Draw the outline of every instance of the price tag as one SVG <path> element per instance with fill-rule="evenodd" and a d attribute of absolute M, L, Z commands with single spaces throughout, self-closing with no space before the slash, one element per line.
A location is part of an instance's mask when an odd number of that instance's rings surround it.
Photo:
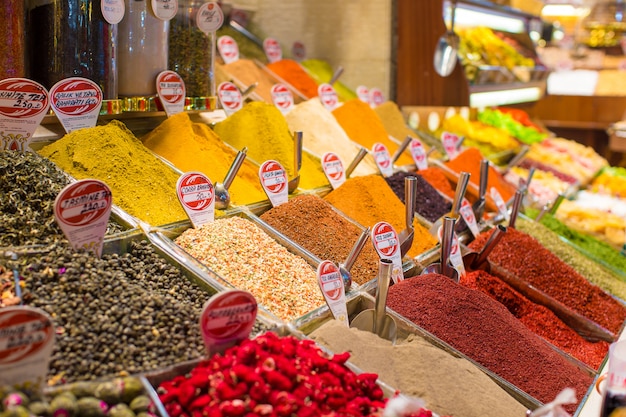
<path fill-rule="evenodd" d="M 373 156 L 377 166 L 384 177 L 390 177 L 393 173 L 393 166 L 390 153 L 385 145 L 381 143 L 375 143 L 372 149 Z"/>
<path fill-rule="evenodd" d="M 424 170 L 428 168 L 428 164 L 427 155 L 424 147 L 422 143 L 417 139 L 413 138 L 410 144 L 410 152 L 418 170 Z"/>
<path fill-rule="evenodd" d="M 292 92 L 283 84 L 278 83 L 273 85 L 271 89 L 271 95 L 273 103 L 281 112 L 284 115 L 293 109 L 294 105 L 294 98 Z"/>
<path fill-rule="evenodd" d="M 460 277 L 465 276 L 466 272 L 464 265 L 459 242 L 456 232 L 453 232 L 451 250 L 449 257 L 450 263 L 455 270 L 456 270 Z M 439 241 L 441 244 L 442 240 L 443 228 L 441 225 L 438 230 L 438 235 Z"/>
<path fill-rule="evenodd" d="M 460 214 L 470 230 L 473 236 L 476 237 L 478 236 L 480 232 L 477 224 L 477 220 L 474 214 L 472 206 L 466 198 L 463 198 L 461 206 L 459 210 Z"/>
<path fill-rule="evenodd" d="M 214 221 L 214 215 L 215 193 L 213 184 L 205 175 L 199 172 L 187 172 L 180 176 L 176 184 L 177 196 L 180 202 L 191 221 L 195 229 L 205 224 Z"/>
<path fill-rule="evenodd" d="M 171 20 L 176 14 L 178 10 L 178 0 L 152 0 L 151 3 L 153 11 L 156 17 L 162 20 L 167 21 Z"/>
<path fill-rule="evenodd" d="M 228 290 L 214 295 L 206 302 L 200 317 L 200 328 L 207 351 L 211 354 L 221 352 L 230 347 L 249 337 L 257 315 L 258 306 L 254 297 L 248 292 L 240 290 Z"/>
<path fill-rule="evenodd" d="M 335 189 L 342 185 L 346 180 L 344 168 L 341 160 L 337 154 L 330 152 L 323 154 L 322 161 L 322 168 L 331 185 L 333 189 Z"/>
<path fill-rule="evenodd" d="M 215 2 L 208 2 L 201 5 L 196 15 L 196 24 L 199 29 L 207 35 L 212 32 L 216 32 L 222 25 L 224 21 L 224 16 L 221 7 Z"/>
<path fill-rule="evenodd" d="M 223 82 L 217 87 L 218 97 L 223 108 L 225 112 L 229 115 L 239 110 L 243 107 L 243 98 L 241 93 L 237 87 L 233 83 L 229 82 Z"/>
<path fill-rule="evenodd" d="M 0 81 L 0 131 L 1 149 L 20 151 L 26 151 L 36 129 L 49 109 L 49 100 L 48 91 L 40 84 L 24 78 L 8 78 Z"/>
<path fill-rule="evenodd" d="M 273 63 L 282 60 L 282 50 L 279 43 L 276 39 L 272 38 L 266 38 L 263 42 L 263 48 L 267 58 L 268 58 L 269 63 Z"/>
<path fill-rule="evenodd" d="M 380 222 L 375 224 L 371 231 L 371 239 L 375 249 L 381 259 L 389 259 L 393 262 L 392 278 L 393 282 L 397 283 L 403 280 L 402 263 L 399 238 L 393 226 L 386 222 Z"/>
<path fill-rule="evenodd" d="M 102 181 L 91 179 L 85 179 L 70 184 L 63 188 L 56 198 L 54 208 L 55 219 L 72 246 L 75 250 L 82 249 L 93 251 L 99 257 L 102 252 L 103 244 L 112 205 L 112 195 L 108 186 Z"/>
<path fill-rule="evenodd" d="M 428 129 L 432 132 L 434 132 L 439 128 L 440 124 L 440 118 L 439 114 L 433 111 L 429 113 L 427 121 Z"/>
<path fill-rule="evenodd" d="M 64 128 L 67 133 L 84 128 L 90 128 L 96 125 L 103 99 L 103 94 L 99 85 L 89 79 L 77 77 L 72 77 L 57 82 L 51 89 L 49 94 L 52 108 L 59 119 Z"/>
<path fill-rule="evenodd" d="M 50 316 L 42 310 L 27 306 L 10 306 L 0 309 L 0 386 L 12 386 L 27 383 L 32 383 L 36 386 L 40 385 L 39 390 L 44 389 L 49 364 L 55 342 L 55 329 Z"/>
<path fill-rule="evenodd" d="M 186 91 L 185 85 L 183 79 L 176 72 L 167 70 L 162 72 L 157 76 L 156 83 L 157 93 L 168 117 L 180 113 L 184 111 L 184 107 Z"/>
<path fill-rule="evenodd" d="M 346 327 L 349 327 L 348 317 L 344 284 L 339 269 L 334 263 L 328 260 L 323 260 L 317 268 L 317 276 L 319 285 L 326 302 L 329 307 L 334 318 L 345 324 Z"/>
<path fill-rule="evenodd" d="M 377 107 L 384 103 L 385 99 L 384 95 L 380 89 L 376 88 L 373 88 L 369 90 L 370 96 L 370 105 L 373 107 Z"/>
<path fill-rule="evenodd" d="M 104 18 L 108 23 L 114 25 L 119 23 L 123 18 L 125 14 L 125 5 L 124 0 L 101 0 L 101 11 Z"/>
<path fill-rule="evenodd" d="M 457 145 L 459 141 L 458 135 L 448 132 L 443 132 L 441 137 L 445 152 L 450 160 L 454 159 L 458 154 L 458 149 Z"/>
<path fill-rule="evenodd" d="M 356 92 L 358 98 L 362 101 L 370 105 L 371 107 L 371 102 L 369 89 L 365 86 L 361 85 L 357 87 Z"/>
<path fill-rule="evenodd" d="M 337 107 L 339 103 L 338 96 L 335 90 L 329 83 L 324 83 L 318 86 L 318 95 L 321 101 L 325 108 L 329 111 L 333 111 Z"/>
<path fill-rule="evenodd" d="M 495 187 L 491 187 L 489 192 L 491 196 L 495 203 L 499 213 L 504 216 L 504 217 L 507 222 L 510 220 L 510 216 L 508 210 L 504 201 L 502 197 L 498 191 Z"/>
<path fill-rule="evenodd" d="M 261 184 L 273 207 L 275 207 L 288 201 L 288 185 L 286 172 L 282 165 L 276 161 L 272 160 L 268 160 L 259 167 L 259 176 Z"/>
<path fill-rule="evenodd" d="M 302 42 L 298 41 L 295 41 L 292 46 L 292 54 L 295 60 L 299 62 L 304 60 L 306 57 L 306 50 L 305 46 Z"/>
<path fill-rule="evenodd" d="M 409 126 L 410 127 L 416 131 L 419 127 L 420 121 L 420 117 L 418 113 L 415 111 L 413 111 L 409 114 L 408 118 L 408 122 Z"/>
<path fill-rule="evenodd" d="M 219 36 L 217 43 L 217 47 L 220 54 L 225 64 L 228 64 L 237 61 L 239 58 L 239 51 L 237 43 L 233 38 L 227 35 Z"/>

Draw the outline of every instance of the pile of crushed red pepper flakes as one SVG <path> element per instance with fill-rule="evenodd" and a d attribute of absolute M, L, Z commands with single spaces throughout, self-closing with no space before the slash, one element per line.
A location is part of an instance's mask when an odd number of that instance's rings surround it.
<path fill-rule="evenodd" d="M 234 347 L 201 363 L 186 376 L 178 376 L 161 384 L 156 390 L 170 417 L 285 416 L 311 417 L 320 415 L 361 416 L 378 415 L 386 403 L 382 389 L 376 383 L 377 375 L 370 373 L 355 374 L 345 364 L 349 357 L 349 353 L 336 354 L 329 358 L 312 340 L 300 340 L 292 336 L 281 337 L 269 332 L 250 340 L 246 340 Z M 410 417 L 429 417 L 434 416 L 429 410 L 421 409 Z"/>

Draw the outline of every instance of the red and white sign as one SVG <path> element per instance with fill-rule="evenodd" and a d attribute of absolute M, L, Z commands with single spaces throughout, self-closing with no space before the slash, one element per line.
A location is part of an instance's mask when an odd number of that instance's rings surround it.
<path fill-rule="evenodd" d="M 331 152 L 327 152 L 322 157 L 322 168 L 331 185 L 333 189 L 335 189 L 342 185 L 346 180 L 344 168 L 341 160 L 337 154 Z"/>
<path fill-rule="evenodd" d="M 492 198 L 499 212 L 504 218 L 508 222 L 510 219 L 510 215 L 507 208 L 506 204 L 498 190 L 494 187 L 491 187 L 489 191 Z"/>
<path fill-rule="evenodd" d="M 317 276 L 319 285 L 326 302 L 329 307 L 334 318 L 344 323 L 347 328 L 349 326 L 347 309 L 344 284 L 338 267 L 332 262 L 328 260 L 324 260 L 319 265 L 317 269 Z"/>
<path fill-rule="evenodd" d="M 222 82 L 217 89 L 219 99 L 225 112 L 229 115 L 239 110 L 243 107 L 243 99 L 242 95 L 240 91 L 233 83 L 229 82 Z"/>
<path fill-rule="evenodd" d="M 381 143 L 375 143 L 372 149 L 373 156 L 376 164 L 384 177 L 390 177 L 393 173 L 393 165 L 390 153 L 385 145 Z"/>
<path fill-rule="evenodd" d="M 339 105 L 339 101 L 338 96 L 333 86 L 327 83 L 323 83 L 318 86 L 318 95 L 321 101 L 324 106 L 328 111 L 332 111 Z"/>
<path fill-rule="evenodd" d="M 110 189 L 104 182 L 93 179 L 85 179 L 70 184 L 63 188 L 55 200 L 54 211 L 55 218 L 60 227 L 74 249 L 83 249 L 93 251 L 97 256 L 101 255 L 105 235 L 112 205 L 112 195 Z"/>
<path fill-rule="evenodd" d="M 413 138 L 410 144 L 410 152 L 418 170 L 424 170 L 428 168 L 428 164 L 427 155 L 424 147 L 422 143 L 417 139 Z"/>
<path fill-rule="evenodd" d="M 268 160 L 259 167 L 259 176 L 262 186 L 272 205 L 275 207 L 288 201 L 288 185 L 286 172 L 282 165 L 276 161 L 272 160 Z"/>
<path fill-rule="evenodd" d="M 178 10 L 178 0 L 151 0 L 152 9 L 156 17 L 162 20 L 167 21 L 171 20 L 176 14 Z"/>
<path fill-rule="evenodd" d="M 473 236 L 477 237 L 480 232 L 477 224 L 477 220 L 473 211 L 472 206 L 466 198 L 463 198 L 459 211 L 463 219 L 468 226 Z"/>
<path fill-rule="evenodd" d="M 460 139 L 458 135 L 448 132 L 443 132 L 441 137 L 445 152 L 450 160 L 454 159 L 459 153 L 458 148 L 458 144 Z"/>
<path fill-rule="evenodd" d="M 299 41 L 295 41 L 292 47 L 292 54 L 293 56 L 296 61 L 301 61 L 305 59 L 306 57 L 306 49 L 305 45 L 301 42 Z"/>
<path fill-rule="evenodd" d="M 282 114 L 286 114 L 293 109 L 294 105 L 294 98 L 292 92 L 284 84 L 279 83 L 272 85 L 271 91 L 271 95 L 273 103 L 281 112 Z"/>
<path fill-rule="evenodd" d="M 373 88 L 369 90 L 370 96 L 370 105 L 373 107 L 377 107 L 384 103 L 385 99 L 384 95 L 380 89 L 376 88 Z"/>
<path fill-rule="evenodd" d="M 51 355 L 53 350 L 55 338 L 55 328 L 49 315 L 41 309 L 25 306 L 11 306 L 0 309 L 0 386 L 11 386 L 28 382 L 39 384 L 45 380 Z"/>
<path fill-rule="evenodd" d="M 122 21 L 125 14 L 125 5 L 124 0 L 101 0 L 101 11 L 104 18 L 108 23 L 113 25 L 117 24 Z"/>
<path fill-rule="evenodd" d="M 102 91 L 99 85 L 89 79 L 78 77 L 72 77 L 57 82 L 51 89 L 49 95 L 52 107 L 67 133 L 84 128 L 90 128 L 95 126 L 99 115 L 102 103 L 103 97 Z"/>
<path fill-rule="evenodd" d="M 272 38 L 266 38 L 263 42 L 263 48 L 267 58 L 268 58 L 269 63 L 273 63 L 282 60 L 282 50 L 279 43 L 276 39 Z"/>
<path fill-rule="evenodd" d="M 379 222 L 372 227 L 371 234 L 371 239 L 375 249 L 381 259 L 389 259 L 393 262 L 392 278 L 395 284 L 402 280 L 403 280 L 402 261 L 399 238 L 395 230 L 392 225 L 386 222 Z"/>
<path fill-rule="evenodd" d="M 207 35 L 212 32 L 216 32 L 222 25 L 224 21 L 224 16 L 221 7 L 215 2 L 208 2 L 201 5 L 196 15 L 196 23 L 198 28 Z"/>
<path fill-rule="evenodd" d="M 228 64 L 237 61 L 239 58 L 239 51 L 237 43 L 233 38 L 227 35 L 225 35 L 218 38 L 217 45 L 218 50 L 225 64 Z"/>
<path fill-rule="evenodd" d="M 179 177 L 176 185 L 177 195 L 180 202 L 195 228 L 199 227 L 214 220 L 214 210 L 215 196 L 214 187 L 211 181 L 203 174 L 199 172 L 187 172 Z"/>
<path fill-rule="evenodd" d="M 24 78 L 10 78 L 0 81 L 0 129 L 3 133 L 0 137 L 0 149 L 5 149 L 25 152 L 33 134 L 47 112 L 50 106 L 49 102 L 48 91 L 40 84 Z"/>
<path fill-rule="evenodd" d="M 456 270 L 460 277 L 465 276 L 466 272 L 463 261 L 462 254 L 458 238 L 455 231 L 452 234 L 452 241 L 451 248 L 449 256 L 449 260 L 452 267 Z M 442 242 L 443 227 L 441 225 L 438 230 L 438 234 L 439 242 Z"/>
<path fill-rule="evenodd" d="M 371 99 L 369 89 L 365 86 L 361 85 L 357 87 L 356 92 L 358 98 L 362 101 L 370 105 L 371 105 Z"/>
<path fill-rule="evenodd" d="M 173 71 L 167 70 L 162 72 L 157 76 L 156 83 L 157 93 L 168 117 L 183 112 L 185 100 L 186 90 L 184 82 L 180 75 Z"/>
<path fill-rule="evenodd" d="M 212 296 L 205 305 L 200 317 L 200 326 L 205 346 L 210 355 L 248 338 L 256 319 L 258 307 L 255 299 L 249 292 L 238 290 L 229 290 Z"/>

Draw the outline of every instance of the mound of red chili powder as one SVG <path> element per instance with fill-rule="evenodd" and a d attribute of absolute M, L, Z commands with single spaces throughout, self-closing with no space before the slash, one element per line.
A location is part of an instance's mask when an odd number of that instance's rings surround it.
<path fill-rule="evenodd" d="M 377 415 L 386 403 L 383 392 L 376 382 L 378 375 L 370 373 L 356 374 L 345 366 L 350 353 L 336 354 L 330 358 L 311 340 L 299 340 L 292 336 L 280 337 L 271 332 L 250 340 L 245 340 L 241 344 L 229 349 L 222 355 L 216 355 L 201 363 L 185 376 L 178 376 L 161 384 L 157 391 L 170 417 L 223 417 L 288 416 L 311 417 L 324 415 L 354 417 Z M 410 417 L 433 417 L 429 410 L 421 409 Z"/>
<path fill-rule="evenodd" d="M 519 279 L 528 283 L 575 311 L 614 333 L 619 331 L 626 318 L 626 308 L 610 295 L 591 283 L 547 249 L 531 236 L 510 227 L 489 256 L 489 261 L 505 270 Z M 473 250 L 479 251 L 484 245 L 492 232 L 488 231 L 479 235 L 469 246 Z"/>
<path fill-rule="evenodd" d="M 586 340 L 563 322 L 549 309 L 531 301 L 499 278 L 480 270 L 468 273 L 459 280 L 462 285 L 469 288 L 481 291 L 502 304 L 519 320 L 529 329 L 562 350 L 597 370 L 608 352 L 608 343 L 603 341 L 591 342 Z"/>
<path fill-rule="evenodd" d="M 390 287 L 387 302 L 390 308 L 425 329 L 543 403 L 552 401 L 561 390 L 567 387 L 574 388 L 579 399 L 585 394 L 592 381 L 592 377 L 581 370 L 527 328 L 501 304 L 481 292 L 467 288 L 440 274 L 428 274 L 407 279 Z M 574 412 L 576 405 L 567 407 L 569 412 Z"/>

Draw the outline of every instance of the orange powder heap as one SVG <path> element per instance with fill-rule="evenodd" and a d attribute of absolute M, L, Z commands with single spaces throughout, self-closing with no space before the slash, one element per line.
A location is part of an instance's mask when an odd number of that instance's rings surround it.
<path fill-rule="evenodd" d="M 317 97 L 318 95 L 318 86 L 314 79 L 295 61 L 288 59 L 283 59 L 281 60 L 267 65 L 267 68 L 284 80 L 308 98 Z"/>
<path fill-rule="evenodd" d="M 351 139 L 371 151 L 375 143 L 383 143 L 388 149 L 390 154 L 393 156 L 399 145 L 391 140 L 378 114 L 366 103 L 357 98 L 346 102 L 332 112 L 338 122 Z M 396 163 L 398 165 L 408 165 L 413 164 L 413 161 L 406 151 L 400 157 Z"/>

